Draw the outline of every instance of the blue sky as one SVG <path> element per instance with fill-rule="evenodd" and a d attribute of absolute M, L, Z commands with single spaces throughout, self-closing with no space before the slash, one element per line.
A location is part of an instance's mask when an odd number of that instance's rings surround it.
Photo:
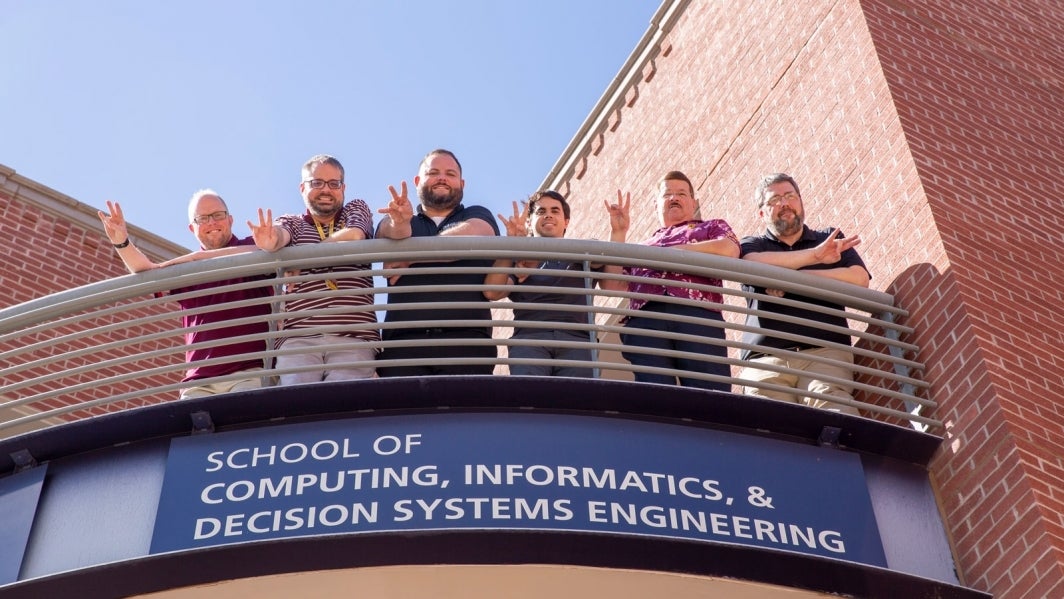
<path fill-rule="evenodd" d="M 467 204 L 482 204 L 498 213 L 535 191 L 645 32 L 660 0 L 455 0 L 450 2 L 335 0 L 312 2 L 292 0 L 2 0 L 0 16 L 0 163 L 91 206 L 102 207 L 107 199 L 121 202 L 128 221 L 187 247 L 196 246 L 187 228 L 186 201 L 197 188 L 212 187 L 224 197 L 238 222 L 233 231 L 242 236 L 258 206 L 288 213 L 304 210 L 298 191 L 300 165 L 316 152 L 336 155 L 347 170 L 347 198 L 363 197 L 375 211 L 388 202 L 387 186 L 413 180 L 420 157 L 437 146 L 452 149 L 463 163 Z"/>

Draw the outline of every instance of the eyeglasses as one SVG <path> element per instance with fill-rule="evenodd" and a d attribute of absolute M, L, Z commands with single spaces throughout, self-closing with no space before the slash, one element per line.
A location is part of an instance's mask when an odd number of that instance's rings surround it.
<path fill-rule="evenodd" d="M 225 220 L 228 216 L 228 211 L 218 211 L 213 213 L 205 215 L 198 215 L 193 218 L 193 223 L 202 225 L 212 221 L 218 222 Z"/>
<path fill-rule="evenodd" d="M 800 197 L 796 192 L 788 192 L 787 194 L 775 195 L 764 201 L 761 205 L 771 208 L 776 208 L 785 202 L 789 203 L 801 200 Z"/>
<path fill-rule="evenodd" d="M 340 189 L 343 184 L 343 180 L 337 180 L 309 179 L 302 182 L 309 184 L 312 189 L 320 189 L 327 186 L 331 189 Z"/>

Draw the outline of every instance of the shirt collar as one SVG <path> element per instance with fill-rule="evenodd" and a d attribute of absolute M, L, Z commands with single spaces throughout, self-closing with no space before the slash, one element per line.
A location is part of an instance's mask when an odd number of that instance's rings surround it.
<path fill-rule="evenodd" d="M 698 219 L 691 219 L 686 221 L 685 221 L 671 225 L 664 226 L 658 229 L 658 232 L 664 231 L 675 227 L 679 227 L 691 224 L 699 224 L 705 221 Z"/>
<path fill-rule="evenodd" d="M 448 214 L 444 218 L 445 220 L 456 214 L 464 209 L 464 204 L 460 203 Z M 431 217 L 424 213 L 423 206 L 419 203 L 416 207 L 418 215 L 431 219 Z"/>
<path fill-rule="evenodd" d="M 807 225 L 803 224 L 802 234 L 797 241 L 815 241 L 816 237 L 814 233 Z M 783 245 L 789 245 L 786 243 L 779 239 L 770 229 L 765 229 L 765 236 L 776 242 Z"/>

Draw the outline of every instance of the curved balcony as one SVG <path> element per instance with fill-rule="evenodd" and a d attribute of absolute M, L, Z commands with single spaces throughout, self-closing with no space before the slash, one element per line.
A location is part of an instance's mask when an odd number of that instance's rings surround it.
<path fill-rule="evenodd" d="M 765 285 L 847 306 L 854 346 L 834 345 L 854 354 L 855 402 L 810 392 L 803 395 L 858 408 L 862 414 L 895 422 L 906 421 L 921 430 L 941 425 L 930 414 L 935 402 L 926 397 L 927 385 L 916 376 L 923 367 L 914 357 L 919 349 L 901 339 L 911 330 L 899 323 L 907 313 L 887 294 L 752 262 L 636 245 L 576 240 L 490 238 L 382 240 L 288 248 L 274 254 L 258 252 L 179 265 L 105 281 L 45 297 L 0 311 L 0 398 L 6 417 L 0 430 L 40 426 L 174 398 L 182 387 L 193 384 L 180 382 L 186 350 L 237 341 L 276 340 L 309 332 L 281 330 L 284 318 L 329 313 L 321 310 L 284 313 L 282 285 L 329 275 L 298 275 L 299 269 L 351 263 L 354 258 L 373 267 L 363 273 L 382 283 L 382 278 L 414 272 L 422 274 L 456 272 L 446 264 L 415 269 L 385 269 L 382 264 L 458 258 L 561 260 L 594 264 L 639 265 L 725 280 L 723 288 L 678 284 L 724 294 L 727 358 L 652 350 L 643 351 L 729 364 L 734 376 L 744 364 L 738 354 L 747 349 L 780 356 L 791 352 L 742 343 L 741 333 L 761 330 L 744 325 L 748 296 L 737 284 Z M 585 270 L 556 273 L 585 279 L 585 290 L 525 287 L 521 289 L 588 294 L 588 306 L 559 306 L 551 309 L 586 311 L 586 325 L 513 321 L 507 308 L 537 308 L 529 304 L 494 302 L 496 335 L 492 340 L 448 340 L 450 344 L 497 345 L 501 348 L 537 342 L 510 338 L 508 328 L 565 328 L 587 334 L 587 342 L 551 342 L 555 345 L 591 349 L 593 361 L 560 364 L 593 367 L 600 378 L 630 381 L 637 371 L 724 382 L 736 389 L 760 384 L 733 378 L 631 365 L 618 354 L 641 350 L 619 344 L 620 319 L 633 313 L 625 300 L 636 298 L 699 305 L 689 300 L 598 289 L 595 282 L 604 279 L 638 280 L 634 277 Z M 240 302 L 228 307 L 246 307 L 257 302 L 270 304 L 270 332 L 187 346 L 172 301 L 263 284 L 275 287 L 274 297 Z M 483 326 L 484 322 L 424 320 L 385 324 L 387 286 L 380 284 L 369 291 L 375 301 L 362 309 L 378 312 L 378 328 L 437 328 Z M 277 276 L 267 283 L 248 283 L 166 296 L 169 290 L 254 275 Z M 452 286 L 402 287 L 402 293 L 424 293 L 424 301 L 404 303 L 392 309 L 429 309 L 440 307 L 431 294 L 456 289 Z M 542 360 L 508 358 L 504 349 L 497 358 L 469 359 L 468 363 L 493 364 L 497 375 L 504 375 L 510 363 L 545 364 Z M 270 364 L 277 355 L 299 352 L 281 348 L 247 356 Z M 430 342 L 377 341 L 371 344 L 379 348 Z M 313 332 L 340 332 L 353 327 L 331 326 Z M 378 361 L 370 366 L 403 365 L 410 361 Z M 196 383 L 244 378 L 240 373 Z M 791 389 L 761 383 L 767 389 L 790 393 Z M 659 314 L 663 318 L 693 322 L 697 319 Z M 535 270 L 512 268 L 504 272 L 531 274 Z M 801 343 L 801 335 L 774 334 Z M 450 308 L 483 307 L 473 303 L 459 303 Z M 327 291 L 300 297 L 319 297 L 341 292 Z M 460 270 L 487 274 L 491 267 Z M 831 314 L 834 310 L 808 305 L 814 311 Z M 802 319 L 774 316 L 778 320 L 801 323 Z M 225 322 L 224 327 L 252 321 L 245 319 Z M 486 288 L 513 290 L 512 284 Z M 814 328 L 826 328 L 817 322 L 803 321 Z M 716 345 L 716 340 L 688 339 Z M 274 370 L 274 375 L 300 370 Z M 796 303 L 788 299 L 773 299 L 780 303 Z M 453 357 L 433 361 L 448 364 Z"/>
<path fill-rule="evenodd" d="M 488 238 L 430 239 L 323 244 L 212 259 L 103 281 L 0 311 L 0 437 L 0 506 L 13 526 L 0 539 L 0 596 L 193 596 L 207 588 L 218 596 L 337 595 L 353 587 L 424 596 L 452 587 L 456 596 L 490 597 L 509 587 L 518 596 L 586 597 L 613 584 L 618 596 L 819 596 L 983 598 L 958 585 L 925 467 L 941 442 L 926 384 L 918 379 L 917 347 L 905 342 L 904 310 L 885 294 L 745 261 L 635 245 L 573 240 Z M 556 306 L 586 314 L 586 323 L 565 325 L 588 336 L 570 345 L 592 350 L 593 379 L 507 375 L 511 364 L 541 362 L 508 357 L 509 328 L 555 326 L 512 320 L 508 301 L 493 303 L 495 338 L 447 342 L 499 346 L 498 357 L 476 359 L 496 374 L 382 378 L 283 386 L 179 400 L 187 347 L 171 290 L 262 274 L 271 278 L 227 287 L 270 286 L 275 294 L 233 305 L 269 304 L 269 331 L 241 337 L 270 348 L 252 355 L 266 364 L 291 351 L 272 342 L 308 331 L 283 329 L 285 288 L 296 281 L 330 276 L 306 273 L 309 267 L 362 264 L 379 285 L 356 292 L 374 296 L 361 310 L 376 312 L 379 327 L 445 328 L 485 323 L 426 319 L 402 324 L 385 322 L 387 277 L 414 272 L 384 264 L 497 257 L 584 262 L 586 270 L 558 273 L 585 279 L 586 306 Z M 726 356 L 690 355 L 741 369 L 746 313 L 744 282 L 842 303 L 852 330 L 857 416 L 745 395 L 739 379 L 635 366 L 620 357 L 620 323 L 636 293 L 600 290 L 595 280 L 634 280 L 591 270 L 590 264 L 640 265 L 722 279 L 724 321 Z M 632 381 L 639 369 L 730 384 L 735 393 Z M 426 298 L 400 305 L 405 309 L 441 309 L 437 294 L 455 286 L 403 287 Z M 419 266 L 416 273 L 457 271 L 456 265 Z M 487 266 L 462 268 L 482 275 L 496 270 Z M 408 342 L 373 341 L 381 349 Z M 225 286 L 181 295 L 216 294 Z M 408 362 L 375 360 L 372 367 Z M 267 371 L 268 377 L 305 368 Z M 317 332 L 350 330 L 332 325 Z"/>

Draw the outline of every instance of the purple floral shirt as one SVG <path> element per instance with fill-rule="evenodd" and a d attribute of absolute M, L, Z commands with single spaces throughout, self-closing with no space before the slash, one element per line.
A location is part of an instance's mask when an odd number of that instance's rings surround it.
<path fill-rule="evenodd" d="M 642 245 L 665 247 L 688 244 L 692 242 L 707 241 L 728 238 L 738 246 L 739 240 L 729 225 L 722 218 L 705 221 L 694 220 L 659 229 Z M 661 285 L 648 282 L 629 282 L 628 291 L 635 293 L 663 295 L 716 303 L 723 303 L 723 294 L 684 287 Z M 669 280 L 715 286 L 722 286 L 722 281 L 695 275 L 661 271 L 640 267 L 624 267 L 625 274 L 656 279 Z M 648 301 L 640 299 L 631 299 L 630 309 L 637 310 L 644 306 Z"/>

